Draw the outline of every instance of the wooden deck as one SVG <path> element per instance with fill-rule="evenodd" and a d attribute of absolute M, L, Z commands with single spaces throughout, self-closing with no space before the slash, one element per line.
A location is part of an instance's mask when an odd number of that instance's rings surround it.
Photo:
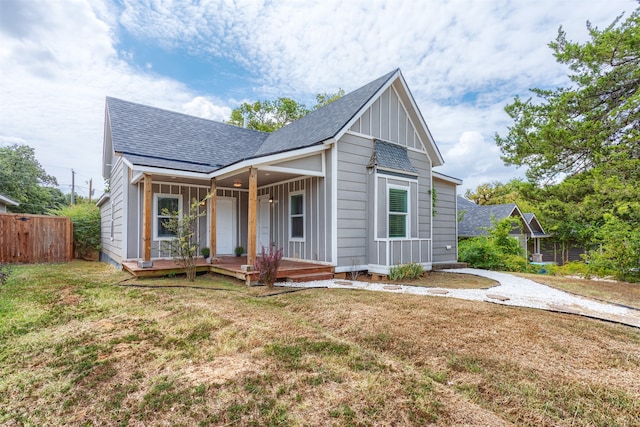
<path fill-rule="evenodd" d="M 321 280 L 333 278 L 333 267 L 318 263 L 286 260 L 282 260 L 277 276 L 278 280 L 293 281 L 302 281 Z M 244 281 L 248 284 L 257 280 L 257 272 L 243 270 L 242 266 L 246 264 L 247 260 L 246 256 L 237 257 L 229 256 L 217 257 L 210 265 L 200 256 L 196 261 L 196 272 L 211 272 L 233 277 Z M 139 267 L 136 261 L 122 261 L 123 269 L 137 277 L 159 277 L 174 274 L 184 274 L 184 269 L 174 261 L 164 259 L 162 260 L 153 260 L 153 267 L 147 268 Z"/>

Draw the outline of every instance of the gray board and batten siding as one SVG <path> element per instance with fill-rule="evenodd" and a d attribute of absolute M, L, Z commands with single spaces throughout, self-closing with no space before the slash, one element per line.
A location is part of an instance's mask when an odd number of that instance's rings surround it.
<path fill-rule="evenodd" d="M 126 179 L 128 169 L 120 157 L 115 157 L 113 165 L 111 169 L 109 185 L 110 191 L 107 197 L 103 197 L 98 203 L 101 213 L 101 261 L 108 262 L 118 266 L 123 259 L 123 215 L 124 199 L 123 195 Z"/>
<path fill-rule="evenodd" d="M 114 99 L 107 99 L 103 174 L 110 179 L 111 193 L 103 197 L 100 205 L 103 217 L 103 255 L 114 261 L 138 259 L 142 256 L 143 184 L 139 180 L 142 172 L 154 174 L 152 188 L 155 209 L 157 194 L 179 195 L 183 210 L 188 208 L 191 198 L 204 199 L 211 185 L 210 179 L 220 176 L 230 186 L 229 178 L 247 173 L 244 168 L 257 167 L 261 173 L 272 172 L 271 179 L 280 174 L 276 182 L 258 186 L 258 224 L 264 225 L 268 208 L 268 232 L 261 226 L 258 240 L 283 249 L 286 258 L 331 263 L 337 272 L 359 269 L 387 273 L 390 265 L 407 262 L 419 262 L 429 269 L 432 262 L 447 261 L 456 248 L 455 227 L 455 182 L 432 182 L 433 168 L 444 162 L 399 69 L 381 77 L 271 134 L 265 134 Z M 232 204 L 235 228 L 233 244 L 247 248 L 248 192 L 246 188 L 219 188 L 217 196 Z M 389 215 L 390 188 L 406 190 L 406 232 L 389 239 L 389 221 L 397 221 L 397 215 Z M 200 240 L 208 242 L 209 221 L 204 217 L 197 223 Z M 151 258 L 169 257 L 153 234 Z M 292 219 L 292 195 L 304 213 L 302 232 L 299 217 Z M 432 218 L 432 191 L 434 187 L 441 203 Z M 175 129 L 184 129 L 189 135 L 186 139 Z M 453 249 L 440 253 L 450 242 Z M 146 118 L 142 126 L 136 115 Z M 221 157 L 215 155 L 218 149 L 225 151 Z M 112 143 L 111 120 L 115 123 Z M 163 145 L 163 151 L 157 151 L 157 144 Z"/>
<path fill-rule="evenodd" d="M 407 262 L 420 262 L 429 267 L 431 260 L 431 161 L 422 139 L 426 134 L 421 137 L 414 122 L 404 105 L 409 100 L 399 95 L 395 86 L 391 84 L 357 119 L 346 134 L 338 142 L 338 190 L 337 197 L 338 259 L 336 271 L 346 271 L 357 268 L 386 272 L 386 266 Z M 388 239 L 387 218 L 387 196 L 389 185 L 408 188 L 410 197 L 409 234 L 406 239 Z M 377 139 L 403 147 L 415 172 L 400 174 L 370 166 Z"/>
<path fill-rule="evenodd" d="M 457 179 L 440 178 L 439 174 L 433 173 L 433 186 L 436 196 L 436 202 L 434 207 L 433 222 L 433 263 L 453 263 L 457 262 L 458 245 L 457 232 L 457 211 L 456 207 L 457 197 L 457 185 L 462 183 Z"/>
<path fill-rule="evenodd" d="M 258 198 L 264 197 L 273 201 L 267 205 L 270 210 L 270 240 L 272 245 L 283 250 L 283 256 L 287 258 L 331 263 L 330 227 L 330 204 L 327 198 L 326 179 L 321 177 L 307 177 L 260 188 L 258 192 Z M 290 238 L 290 204 L 292 194 L 303 194 L 303 201 L 304 221 L 302 238 Z"/>

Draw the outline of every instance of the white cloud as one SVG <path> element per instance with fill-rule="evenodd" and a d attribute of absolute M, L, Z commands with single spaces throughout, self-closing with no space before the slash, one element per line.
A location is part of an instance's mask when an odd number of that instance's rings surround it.
<path fill-rule="evenodd" d="M 463 186 L 459 189 L 462 194 L 467 189 L 473 189 L 483 183 L 497 181 L 505 182 L 515 177 L 522 177 L 525 170 L 517 170 L 512 167 L 507 169 L 499 160 L 501 150 L 491 141 L 487 141 L 481 133 L 476 131 L 464 131 L 459 137 L 458 142 L 442 153 L 447 163 L 439 170 L 447 175 L 464 178 Z"/>
<path fill-rule="evenodd" d="M 202 96 L 199 96 L 182 105 L 182 111 L 187 114 L 212 120 L 221 121 L 228 120 L 231 114 L 231 108 L 227 107 L 222 107 L 215 104 Z"/>
<path fill-rule="evenodd" d="M 181 112 L 183 105 L 192 107 L 198 98 L 185 84 L 132 68 L 127 61 L 131 60 L 130 54 L 119 54 L 115 48 L 115 32 L 106 22 L 113 20 L 113 5 L 93 1 L 94 9 L 82 0 L 41 3 L 3 0 L 0 39 L 0 109 L 0 133 L 3 143 L 14 141 L 35 147 L 37 157 L 48 173 L 55 175 L 61 184 L 69 183 L 72 168 L 86 179 L 91 178 L 99 192 L 102 188 L 101 165 L 105 96 L 112 96 Z M 220 119 L 228 108 L 203 99 L 199 110 L 189 110 L 191 114 Z M 11 21 L 16 21 L 14 26 L 4 24 Z M 98 18 L 98 12 L 104 20 Z"/>
<path fill-rule="evenodd" d="M 294 2 L 257 0 L 214 1 L 87 0 L 44 2 L 3 0 L 0 23 L 0 134 L 5 138 L 18 138 L 36 148 L 36 154 L 45 166 L 58 168 L 63 183 L 72 166 L 99 181 L 105 95 L 216 119 L 228 117 L 235 100 L 220 100 L 221 94 L 195 93 L 188 85 L 159 75 L 159 66 L 133 67 L 134 53 L 117 47 L 123 29 L 146 43 L 184 51 L 211 59 L 227 58 L 259 78 L 253 87 L 248 87 L 245 93 L 233 93 L 233 98 L 289 96 L 308 102 L 315 93 L 343 88 L 348 91 L 400 66 L 446 161 L 443 172 L 465 179 L 465 188 L 480 180 L 506 180 L 523 172 L 503 167 L 492 140 L 495 132 L 504 133 L 509 120 L 502 108 L 516 95 L 528 95 L 528 88 L 566 84 L 565 68 L 556 64 L 546 43 L 554 39 L 561 24 L 571 40 L 587 39 L 586 20 L 605 28 L 622 10 L 633 11 L 638 5 L 634 0 L 587 2 L 548 0 L 473 2 L 456 0 L 448 2 L 361 0 L 302 0 Z M 467 149 L 481 149 L 482 165 L 469 164 L 469 157 L 458 154 Z M 476 94 L 473 102 L 460 102 L 470 93 Z"/>

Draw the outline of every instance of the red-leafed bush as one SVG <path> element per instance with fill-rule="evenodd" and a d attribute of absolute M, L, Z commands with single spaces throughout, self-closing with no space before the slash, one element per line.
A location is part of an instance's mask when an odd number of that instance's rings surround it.
<path fill-rule="evenodd" d="M 277 278 L 278 267 L 279 268 L 283 253 L 283 249 L 281 248 L 276 250 L 274 247 L 270 247 L 268 253 L 263 245 L 260 253 L 257 257 L 254 266 L 255 269 L 258 273 L 258 277 L 260 282 L 269 287 L 273 287 L 273 286 Z"/>

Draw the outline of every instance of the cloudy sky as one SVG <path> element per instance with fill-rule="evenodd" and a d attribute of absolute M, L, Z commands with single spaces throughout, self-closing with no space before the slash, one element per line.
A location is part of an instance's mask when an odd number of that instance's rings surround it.
<path fill-rule="evenodd" d="M 261 1 L 99 0 L 0 0 L 0 145 L 19 143 L 31 145 L 47 172 L 57 177 L 62 191 L 69 192 L 72 167 L 77 173 L 78 194 L 87 196 L 89 178 L 99 194 L 103 188 L 101 169 L 105 95 L 216 120 L 227 120 L 232 109 L 244 101 L 287 96 L 313 106 L 315 93 L 354 89 L 400 66 L 446 162 L 439 171 L 465 180 L 461 192 L 483 182 L 504 181 L 523 174 L 523 169 L 505 168 L 492 138 L 496 132 L 504 134 L 510 121 L 502 109 L 516 95 L 528 96 L 528 88 L 567 85 L 566 69 L 557 65 L 547 44 L 555 38 L 561 25 L 573 41 L 587 40 L 586 20 L 603 29 L 624 11 L 628 14 L 639 5 L 635 0 L 470 0 L 466 1 L 386 0 Z"/>

